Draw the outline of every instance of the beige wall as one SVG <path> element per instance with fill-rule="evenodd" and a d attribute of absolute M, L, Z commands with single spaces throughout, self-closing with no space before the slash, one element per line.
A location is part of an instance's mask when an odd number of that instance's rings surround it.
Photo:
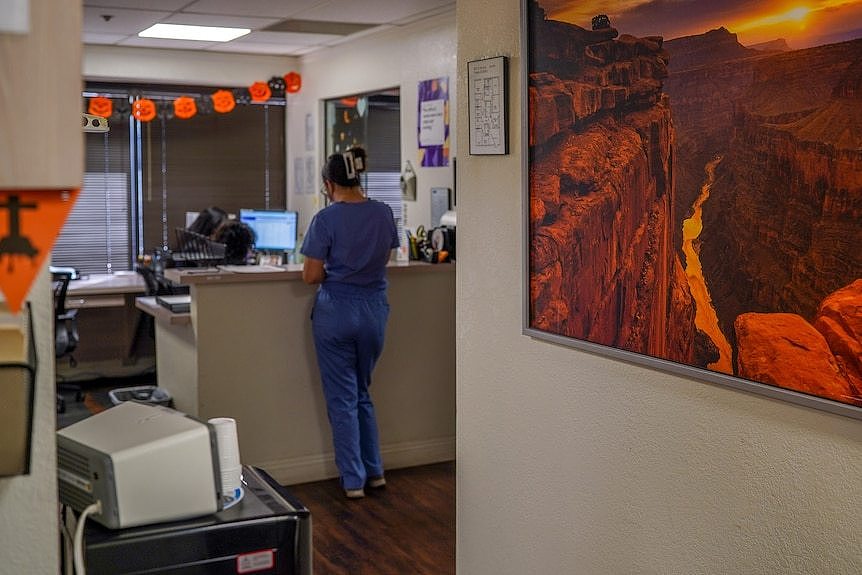
<path fill-rule="evenodd" d="M 297 59 L 292 57 L 237 54 L 218 52 L 143 48 L 99 45 L 86 45 L 83 54 L 83 74 L 86 80 L 107 80 L 121 82 L 148 82 L 230 87 L 251 85 L 254 81 L 267 81 L 274 76 L 282 76 L 297 67 Z"/>
<path fill-rule="evenodd" d="M 862 479 L 862 422 L 852 419 L 662 373 L 521 336 L 523 220 L 521 136 L 518 127 L 522 90 L 518 0 L 459 0 L 458 12 L 459 125 L 466 125 L 465 62 L 500 54 L 511 57 L 512 154 L 505 157 L 464 156 L 459 163 L 458 377 L 457 568 L 461 574 L 675 574 L 712 573 L 850 574 L 862 572 Z M 459 149 L 467 149 L 467 131 L 459 131 Z"/>
<path fill-rule="evenodd" d="M 80 6 L 76 3 L 29 0 L 30 26 L 27 34 L 0 33 L 0 189 L 78 187 L 82 181 L 83 145 L 79 99 L 80 89 Z M 59 567 L 55 427 L 56 423 L 53 351 L 53 326 L 52 297 L 45 263 L 27 297 L 32 304 L 38 363 L 37 369 L 30 474 L 0 479 L 0 575 L 55 574 Z"/>
<path fill-rule="evenodd" d="M 323 163 L 322 100 L 396 87 L 400 88 L 401 154 L 402 167 L 410 160 L 417 174 L 417 200 L 404 202 L 405 226 L 415 229 L 419 224 L 431 229 L 430 187 L 453 187 L 453 167 L 421 168 L 418 161 L 417 124 L 418 82 L 447 76 L 450 80 L 450 108 L 454 111 L 457 105 L 455 78 L 457 73 L 456 56 L 455 16 L 454 11 L 407 26 L 398 27 L 342 45 L 310 54 L 302 58 L 302 91 L 288 97 L 288 172 L 294 169 L 296 159 L 310 158 L 314 166 L 312 194 L 299 194 L 292 172 L 288 178 L 288 206 L 300 212 L 300 229 L 304 231 L 314 212 L 321 207 L 319 169 Z M 450 116 L 450 158 L 458 154 L 454 136 L 457 132 L 457 118 Z M 306 148 L 306 116 L 311 120 L 314 144 L 312 151 Z M 369 163 L 372 170 L 374 158 L 370 156 Z"/>

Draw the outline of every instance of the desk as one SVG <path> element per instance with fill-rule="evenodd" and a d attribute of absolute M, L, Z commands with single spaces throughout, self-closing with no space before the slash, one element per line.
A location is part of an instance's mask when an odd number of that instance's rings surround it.
<path fill-rule="evenodd" d="M 216 270 L 166 270 L 166 278 L 190 287 L 191 309 L 187 319 L 174 317 L 165 310 L 155 310 L 158 383 L 172 395 L 175 408 L 204 420 L 216 417 L 230 417 L 236 420 L 242 462 L 263 468 L 282 484 L 288 485 L 338 476 L 333 459 L 330 433 L 311 333 L 310 313 L 316 289 L 301 282 L 301 266 L 288 266 L 282 270 L 259 273 L 233 273 Z M 455 265 L 412 262 L 408 265 L 392 265 L 389 270 L 390 315 L 384 351 L 377 365 L 371 390 L 379 422 L 382 457 L 388 469 L 453 460 L 455 453 Z M 147 309 L 140 299 L 139 309 Z"/>
<path fill-rule="evenodd" d="M 140 274 L 130 271 L 122 271 L 114 274 L 91 274 L 70 282 L 66 299 L 66 307 L 70 309 L 78 309 L 78 326 L 80 337 L 80 343 L 73 355 L 80 362 L 120 359 L 125 366 L 135 362 L 138 353 L 136 336 L 139 328 L 140 315 L 135 306 L 135 298 L 146 293 L 146 285 Z"/>

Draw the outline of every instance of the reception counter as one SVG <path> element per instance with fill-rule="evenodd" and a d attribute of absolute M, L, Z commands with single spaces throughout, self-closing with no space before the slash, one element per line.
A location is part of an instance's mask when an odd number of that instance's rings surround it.
<path fill-rule="evenodd" d="M 337 477 L 311 332 L 310 315 L 316 288 L 302 283 L 300 265 L 281 267 L 166 269 L 166 277 L 177 284 L 190 286 L 191 306 L 189 313 L 175 314 L 158 305 L 153 298 L 139 298 L 136 306 L 155 317 L 158 383 L 172 394 L 176 408 L 198 418 L 229 417 L 236 419 L 242 463 L 262 468 L 284 485 Z M 455 459 L 455 264 L 392 264 L 389 269 L 389 299 L 391 309 L 384 351 L 374 374 L 371 392 L 377 411 L 382 453 L 387 469 Z"/>

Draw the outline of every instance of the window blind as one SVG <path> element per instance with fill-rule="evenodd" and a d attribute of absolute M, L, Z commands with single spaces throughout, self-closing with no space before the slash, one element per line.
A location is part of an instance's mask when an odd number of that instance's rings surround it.
<path fill-rule="evenodd" d="M 130 269 L 132 242 L 130 207 L 130 171 L 128 126 L 121 124 L 112 127 L 110 133 L 85 133 L 86 169 L 82 188 L 52 251 L 52 265 L 77 268 L 81 273 L 106 273 Z"/>
<path fill-rule="evenodd" d="M 84 187 L 55 245 L 52 256 L 53 265 L 75 267 L 85 273 L 105 273 L 133 269 L 137 256 L 155 250 L 172 249 L 175 239 L 174 228 L 186 226 L 186 212 L 197 212 L 209 206 L 217 206 L 232 214 L 237 214 L 241 208 L 284 209 L 286 205 L 285 180 L 285 99 L 273 98 L 266 103 L 238 103 L 232 112 L 220 115 L 202 106 L 198 114 L 189 119 L 174 118 L 170 104 L 181 95 L 194 97 L 203 103 L 215 89 L 204 87 L 88 83 L 83 99 L 84 110 L 89 97 L 100 95 L 111 99 L 115 112 L 110 119 L 110 131 L 106 133 L 85 133 L 85 154 L 86 162 Z M 156 102 L 161 112 L 152 122 L 138 122 L 129 117 L 130 103 L 137 97 L 146 97 Z"/>

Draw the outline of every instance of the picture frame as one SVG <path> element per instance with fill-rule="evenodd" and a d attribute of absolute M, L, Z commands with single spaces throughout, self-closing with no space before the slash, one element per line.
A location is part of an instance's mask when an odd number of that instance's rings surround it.
<path fill-rule="evenodd" d="M 618 4 L 528 0 L 522 1 L 522 133 L 524 229 L 524 335 L 682 376 L 862 420 L 862 253 L 849 245 L 862 245 L 862 223 L 852 212 L 862 201 L 859 184 L 833 185 L 829 182 L 862 182 L 859 166 L 842 163 L 862 143 L 837 141 L 826 136 L 858 120 L 833 112 L 846 106 L 856 59 L 862 57 L 859 21 L 850 18 L 826 40 L 793 36 L 798 48 L 770 43 L 758 44 L 747 27 L 746 42 L 719 20 L 649 19 L 649 4 L 628 12 Z M 815 80 L 808 82 L 799 71 L 807 69 Z M 818 61 L 835 67 L 823 74 Z M 841 117 L 837 126 L 823 123 Z"/>
<path fill-rule="evenodd" d="M 467 62 L 469 110 L 469 154 L 474 155 L 505 155 L 509 153 L 508 115 L 508 59 L 505 55 Z"/>

